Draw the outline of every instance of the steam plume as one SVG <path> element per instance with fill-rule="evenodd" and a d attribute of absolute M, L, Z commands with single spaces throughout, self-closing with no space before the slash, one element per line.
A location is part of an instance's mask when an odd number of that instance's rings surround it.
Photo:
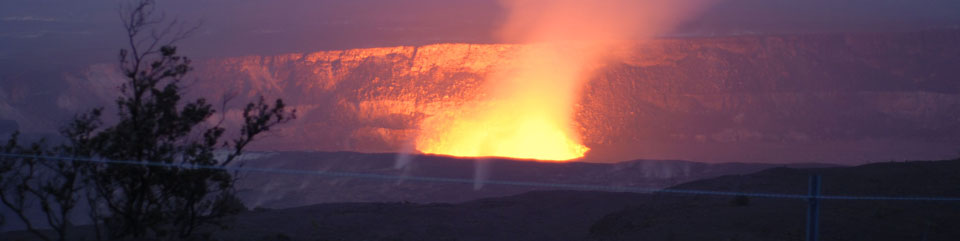
<path fill-rule="evenodd" d="M 417 149 L 423 152 L 461 156 L 497 156 L 546 160 L 567 160 L 582 157 L 589 148 L 583 145 L 573 119 L 576 104 L 580 98 L 580 90 L 592 71 L 606 59 L 614 56 L 614 50 L 623 50 L 637 41 L 653 37 L 671 28 L 708 0 L 502 0 L 501 4 L 509 10 L 507 22 L 498 34 L 504 41 L 524 43 L 528 46 L 518 53 L 516 67 L 495 73 L 487 80 L 488 100 L 477 106 L 469 106 L 460 115 L 435 117 L 424 121 L 417 142 Z"/>

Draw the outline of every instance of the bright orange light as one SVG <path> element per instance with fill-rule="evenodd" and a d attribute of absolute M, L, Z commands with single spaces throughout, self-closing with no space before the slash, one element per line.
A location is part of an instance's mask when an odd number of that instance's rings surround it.
<path fill-rule="evenodd" d="M 424 153 L 474 157 L 490 156 L 544 160 L 569 160 L 581 157 L 590 149 L 583 145 L 573 127 L 573 110 L 579 95 L 583 69 L 581 61 L 570 61 L 569 58 L 576 58 L 575 50 L 550 44 L 531 46 L 517 53 L 517 62 L 513 69 L 502 70 L 488 79 L 484 89 L 489 90 L 485 97 L 475 104 L 453 108 L 445 113 L 424 120 L 415 148 Z"/>
<path fill-rule="evenodd" d="M 422 132 L 416 144 L 417 149 L 424 153 L 471 157 L 505 157 L 525 159 L 550 160 L 554 161 L 575 159 L 583 156 L 589 148 L 581 144 L 570 132 L 563 118 L 552 118 L 550 111 L 539 111 L 535 108 L 522 107 L 525 103 L 517 103 L 516 107 L 508 103 L 497 103 L 499 107 L 488 111 L 484 114 L 476 114 L 455 119 L 447 118 L 433 118 L 423 123 L 435 127 Z"/>
<path fill-rule="evenodd" d="M 667 0 L 640 1 L 632 0 L 500 0 L 510 13 L 500 33 L 505 40 L 532 43 L 532 47 L 523 50 L 516 56 L 504 56 L 517 61 L 509 64 L 511 68 L 497 71 L 487 79 L 485 95 L 480 97 L 477 103 L 448 108 L 442 113 L 423 120 L 416 142 L 416 149 L 424 153 L 474 157 L 491 156 L 546 160 L 568 160 L 581 157 L 589 150 L 582 142 L 574 127 L 573 112 L 578 101 L 581 87 L 597 64 L 614 55 L 613 51 L 626 40 L 649 37 L 668 27 L 693 5 L 697 2 L 710 0 L 695 0 L 691 2 Z"/>
<path fill-rule="evenodd" d="M 556 122 L 535 116 L 522 116 L 520 117 L 507 117 L 502 119 L 492 118 L 474 121 L 458 121 L 448 128 L 445 134 L 453 138 L 439 139 L 425 139 L 418 143 L 418 149 L 425 153 L 472 157 L 488 157 L 492 156 L 544 160 L 567 160 L 582 157 L 589 148 L 581 144 L 566 133 Z"/>

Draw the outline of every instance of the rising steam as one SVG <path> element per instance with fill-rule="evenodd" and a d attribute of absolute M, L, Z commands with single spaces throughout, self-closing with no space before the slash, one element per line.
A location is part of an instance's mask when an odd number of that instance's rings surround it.
<path fill-rule="evenodd" d="M 505 0 L 501 4 L 510 11 L 507 20 L 499 34 L 504 41 L 524 43 L 527 47 L 517 53 L 517 63 L 510 69 L 501 70 L 488 77 L 485 88 L 489 91 L 480 104 L 465 106 L 447 115 L 432 116 L 421 123 L 421 131 L 416 143 L 417 150 L 427 153 L 461 156 L 492 156 L 546 160 L 568 160 L 582 157 L 589 149 L 582 142 L 573 117 L 583 84 L 588 80 L 593 70 L 607 59 L 613 57 L 615 50 L 621 51 L 640 40 L 650 38 L 667 30 L 693 12 L 695 6 L 703 6 L 704 0 Z"/>

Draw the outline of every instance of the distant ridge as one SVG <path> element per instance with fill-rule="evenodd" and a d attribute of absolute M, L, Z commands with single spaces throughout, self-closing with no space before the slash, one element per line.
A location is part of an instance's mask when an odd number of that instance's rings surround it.
<path fill-rule="evenodd" d="M 482 198 L 506 196 L 536 190 L 547 190 L 556 188 L 485 184 L 483 180 L 638 187 L 654 190 L 698 179 L 737 174 L 744 174 L 775 167 L 832 167 L 837 165 L 819 164 L 705 163 L 675 160 L 647 160 L 641 159 L 612 163 L 565 162 L 561 163 L 489 158 L 484 159 L 412 154 L 407 157 L 410 161 L 408 166 L 397 168 L 398 153 L 364 153 L 344 152 L 271 152 L 251 153 L 243 163 L 243 167 L 325 171 L 439 178 L 454 178 L 470 180 L 477 178 L 478 160 L 482 160 L 484 171 L 478 184 L 462 183 L 436 183 L 409 181 L 380 180 L 266 173 L 243 173 L 238 184 L 241 197 L 252 207 L 283 208 L 333 202 L 412 202 L 417 203 L 460 202 Z"/>

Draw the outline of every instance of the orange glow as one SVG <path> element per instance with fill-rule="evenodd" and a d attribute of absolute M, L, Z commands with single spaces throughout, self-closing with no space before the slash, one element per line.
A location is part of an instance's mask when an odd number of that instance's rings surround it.
<path fill-rule="evenodd" d="M 539 46 L 521 51 L 518 69 L 506 70 L 488 79 L 486 89 L 491 90 L 486 99 L 475 104 L 461 107 L 456 110 L 429 118 L 421 124 L 421 132 L 416 145 L 418 150 L 425 153 L 475 157 L 490 156 L 544 160 L 568 160 L 581 157 L 590 149 L 582 144 L 572 125 L 573 106 L 578 98 L 579 84 L 579 68 L 557 58 L 541 58 L 559 55 L 554 46 Z"/>
<path fill-rule="evenodd" d="M 470 157 L 485 157 L 490 156 L 545 160 L 567 160 L 582 157 L 588 149 L 571 136 L 563 125 L 554 119 L 548 119 L 539 113 L 519 116 L 490 115 L 474 120 L 462 118 L 450 124 L 443 133 L 455 138 L 436 139 L 424 138 L 417 143 L 420 152 Z"/>
<path fill-rule="evenodd" d="M 489 156 L 558 161 L 563 161 L 583 157 L 589 148 L 585 146 L 576 130 L 573 115 L 582 87 L 595 67 L 605 59 L 615 55 L 614 51 L 624 42 L 652 36 L 675 20 L 688 3 L 678 4 L 672 0 L 655 0 L 645 1 L 623 0 L 502 0 L 502 4 L 511 11 L 500 33 L 503 40 L 533 44 L 512 56 L 502 56 L 517 61 L 508 68 L 499 70 L 487 78 L 484 92 L 475 103 L 455 107 L 422 120 L 415 148 L 423 153 L 473 157 Z"/>

